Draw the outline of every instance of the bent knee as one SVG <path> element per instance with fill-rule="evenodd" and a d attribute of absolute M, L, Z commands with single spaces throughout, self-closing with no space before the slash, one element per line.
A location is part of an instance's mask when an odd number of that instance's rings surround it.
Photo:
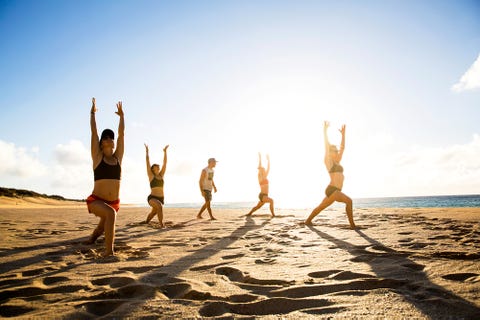
<path fill-rule="evenodd" d="M 162 203 L 160 201 L 156 200 L 150 200 L 149 204 L 151 204 L 149 205 L 156 209 L 161 209 L 162 205 Z"/>
<path fill-rule="evenodd" d="M 114 208 L 110 207 L 109 208 L 106 212 L 106 217 L 111 219 L 115 219 L 117 214 L 117 213 Z"/>
<path fill-rule="evenodd" d="M 351 198 L 347 197 L 347 200 L 346 198 L 345 202 L 347 206 L 352 206 L 353 204 L 353 202 Z"/>

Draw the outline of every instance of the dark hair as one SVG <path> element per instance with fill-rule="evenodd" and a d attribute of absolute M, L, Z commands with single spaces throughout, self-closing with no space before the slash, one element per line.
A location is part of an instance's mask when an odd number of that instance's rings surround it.
<path fill-rule="evenodd" d="M 153 174 L 153 169 L 155 166 L 160 167 L 159 165 L 155 163 L 156 164 L 151 165 L 151 170 Z"/>
<path fill-rule="evenodd" d="M 103 130 L 101 135 L 99 143 L 100 148 L 101 150 L 102 140 L 103 140 L 108 137 L 114 140 L 115 135 L 113 131 L 114 130 L 108 129 L 104 129 L 106 130 Z"/>
<path fill-rule="evenodd" d="M 100 140 L 103 140 L 108 137 L 112 139 L 113 141 L 115 137 L 114 131 L 110 129 L 106 129 L 102 132 Z"/>

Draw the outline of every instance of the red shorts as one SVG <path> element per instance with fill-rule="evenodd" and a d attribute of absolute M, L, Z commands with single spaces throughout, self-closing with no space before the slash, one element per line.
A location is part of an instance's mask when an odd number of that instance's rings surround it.
<path fill-rule="evenodd" d="M 87 200 L 86 198 L 87 207 L 93 202 L 97 200 L 99 200 L 107 204 L 113 208 L 114 208 L 116 212 L 118 212 L 120 208 L 120 199 L 119 199 L 112 201 L 108 201 L 101 198 L 92 194 L 93 195 L 88 196 Z M 89 208 L 89 212 L 91 212 L 90 210 Z"/>

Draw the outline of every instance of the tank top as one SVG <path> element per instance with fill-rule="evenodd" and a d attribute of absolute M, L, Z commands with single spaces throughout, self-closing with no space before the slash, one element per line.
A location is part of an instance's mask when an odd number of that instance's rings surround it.
<path fill-rule="evenodd" d="M 213 187 L 213 182 L 214 170 L 209 168 L 210 167 L 207 167 L 202 170 L 206 172 L 204 180 L 202 184 L 203 184 L 202 189 L 211 191 Z"/>
<path fill-rule="evenodd" d="M 110 165 L 104 161 L 103 157 L 102 160 L 99 164 L 94 170 L 94 181 L 105 179 L 109 179 L 120 180 L 121 178 L 121 167 L 117 158 L 116 157 L 117 163 L 114 165 Z"/>

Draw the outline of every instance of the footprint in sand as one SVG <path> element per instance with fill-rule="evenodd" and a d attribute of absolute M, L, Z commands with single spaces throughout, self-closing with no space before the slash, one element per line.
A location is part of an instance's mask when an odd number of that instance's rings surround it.
<path fill-rule="evenodd" d="M 127 299 L 131 300 L 138 299 L 143 300 L 152 298 L 156 298 L 157 290 L 156 286 L 152 286 L 147 284 L 133 283 L 119 288 L 101 292 L 101 293 L 91 298 L 93 300 L 118 300 Z"/>
<path fill-rule="evenodd" d="M 21 316 L 32 311 L 38 310 L 37 309 L 29 307 L 11 305 L 7 305 L 3 304 L 2 305 L 0 309 L 0 317 L 16 317 Z"/>
<path fill-rule="evenodd" d="M 421 271 L 426 267 L 423 265 L 412 262 L 410 263 L 406 263 L 402 264 L 402 266 L 408 268 L 412 270 L 419 271 Z"/>
<path fill-rule="evenodd" d="M 343 270 L 324 270 L 326 271 L 322 271 L 312 272 L 307 275 L 313 278 L 325 278 L 330 276 L 330 275 L 338 273 L 342 271 Z"/>
<path fill-rule="evenodd" d="M 230 255 L 223 256 L 221 258 L 225 260 L 236 259 L 236 258 L 240 258 L 246 255 L 242 253 L 238 254 Z"/>
<path fill-rule="evenodd" d="M 480 252 L 475 253 L 473 252 L 460 252 L 456 251 L 450 252 L 452 251 L 444 251 L 442 252 L 436 252 L 432 253 L 432 257 L 437 257 L 455 260 L 473 260 L 480 259 Z"/>
<path fill-rule="evenodd" d="M 269 258 L 265 258 L 261 259 L 258 259 L 253 262 L 256 264 L 274 264 L 276 260 L 277 259 Z"/>
<path fill-rule="evenodd" d="M 91 289 L 87 286 L 71 285 L 67 285 L 65 286 L 54 286 L 50 288 L 41 288 L 37 286 L 24 287 L 8 290 L 0 291 L 0 301 L 6 301 L 12 299 L 21 298 L 44 297 L 45 295 L 52 294 L 60 293 L 65 294 L 76 292 L 83 290 L 87 291 Z"/>
<path fill-rule="evenodd" d="M 125 303 L 129 302 L 127 301 L 96 301 L 92 302 L 88 302 L 79 305 L 75 308 L 83 310 L 94 316 L 99 317 L 105 316 L 106 315 L 112 312 Z"/>
<path fill-rule="evenodd" d="M 193 267 L 188 270 L 190 271 L 200 271 L 212 269 L 222 265 L 228 264 L 230 262 L 221 262 L 221 263 L 205 265 Z"/>
<path fill-rule="evenodd" d="M 355 273 L 355 272 L 339 270 L 328 270 L 324 271 L 320 271 L 310 273 L 307 275 L 313 278 L 325 278 L 335 280 L 351 280 L 356 279 L 373 278 L 374 276 L 369 274 Z"/>
<path fill-rule="evenodd" d="M 215 270 L 216 274 L 224 275 L 231 281 L 248 284 L 268 286 L 286 286 L 290 285 L 294 283 L 293 281 L 280 280 L 274 279 L 259 279 L 252 277 L 247 273 L 245 273 L 235 268 L 226 266 L 224 267 L 220 267 Z"/>
<path fill-rule="evenodd" d="M 350 280 L 357 279 L 374 278 L 374 276 L 369 274 L 355 273 L 356 272 L 347 271 L 343 271 L 333 276 L 329 277 L 329 279 L 338 280 Z"/>
<path fill-rule="evenodd" d="M 129 271 L 135 274 L 141 274 L 152 271 L 159 268 L 158 264 L 154 266 L 150 266 L 136 267 L 127 267 L 119 268 L 119 270 L 125 271 Z"/>
<path fill-rule="evenodd" d="M 272 315 L 287 314 L 299 310 L 317 308 L 318 313 L 320 314 L 322 308 L 334 303 L 324 299 L 298 299 L 300 300 L 284 298 L 273 298 L 249 303 L 233 303 L 218 301 L 209 303 L 202 307 L 199 312 L 202 317 L 216 317 L 221 316 L 226 313 L 231 313 L 239 315 L 248 315 L 253 316 Z"/>
<path fill-rule="evenodd" d="M 48 286 L 49 285 L 55 284 L 59 282 L 65 282 L 71 280 L 67 277 L 59 276 L 54 276 L 50 277 L 45 277 L 43 280 L 43 284 Z"/>
<path fill-rule="evenodd" d="M 473 278 L 479 276 L 479 274 L 473 273 L 453 273 L 451 274 L 443 275 L 442 278 L 448 280 L 456 281 L 460 281 L 462 282 L 470 278 Z"/>
<path fill-rule="evenodd" d="M 130 277 L 104 277 L 106 278 L 102 278 L 96 279 L 91 281 L 91 283 L 95 285 L 104 286 L 108 285 L 112 288 L 116 288 L 125 286 L 135 282 L 135 279 L 134 279 Z"/>
<path fill-rule="evenodd" d="M 39 275 L 45 272 L 47 270 L 44 268 L 37 268 L 39 269 L 34 269 L 22 272 L 22 276 L 24 277 L 35 276 Z"/>

